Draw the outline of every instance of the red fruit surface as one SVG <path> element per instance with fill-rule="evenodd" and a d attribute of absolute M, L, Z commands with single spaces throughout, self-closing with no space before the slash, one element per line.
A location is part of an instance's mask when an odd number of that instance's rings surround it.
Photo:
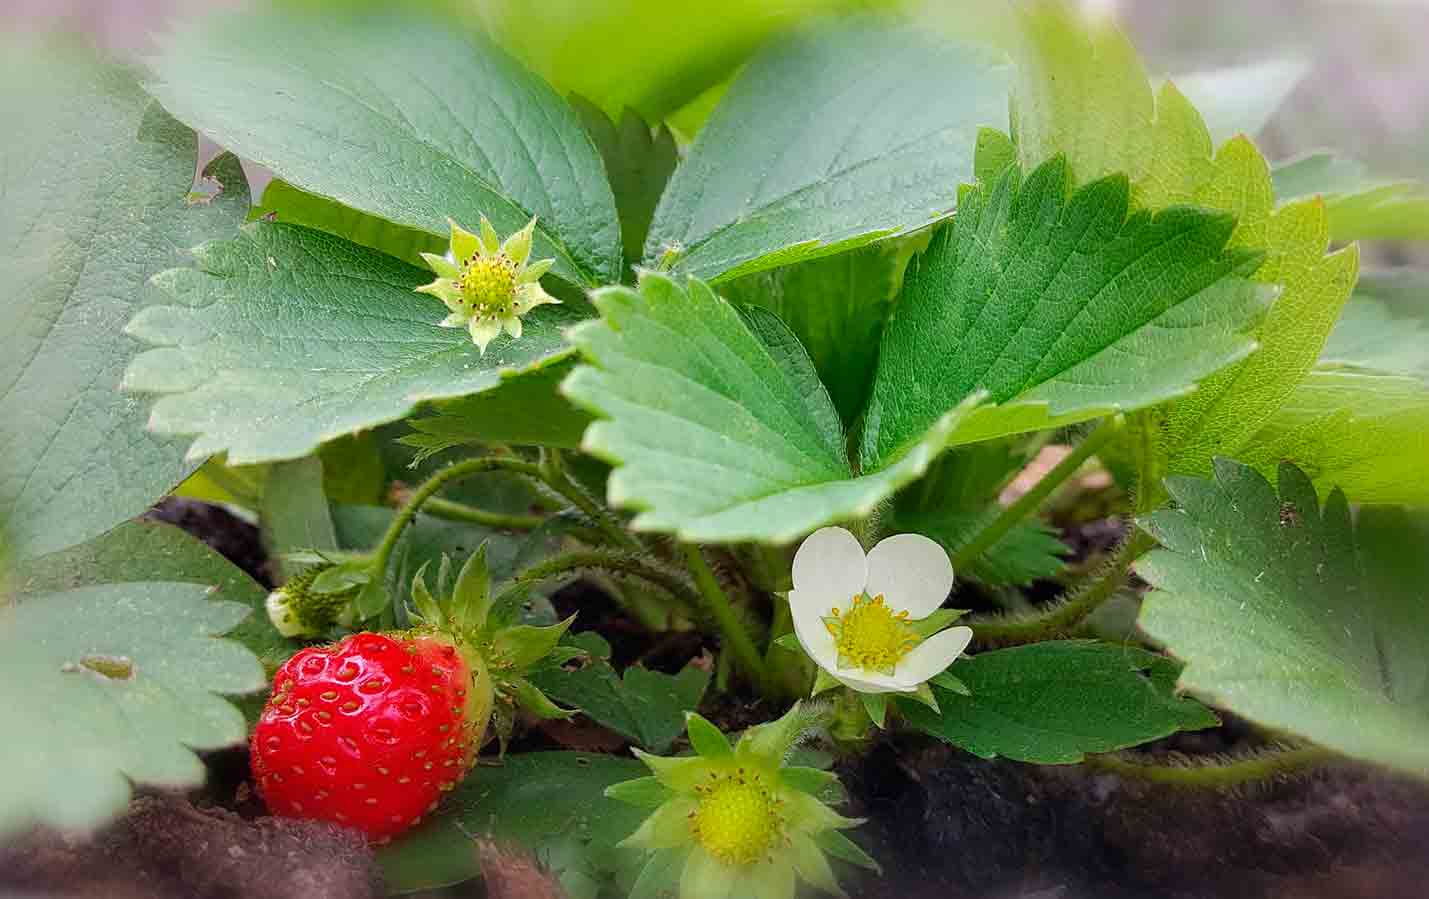
<path fill-rule="evenodd" d="M 251 739 L 251 765 L 258 790 L 271 811 L 277 815 L 328 821 L 363 830 L 371 840 L 383 841 L 417 824 L 469 770 L 485 722 L 468 720 L 482 704 L 468 702 L 487 685 L 474 683 L 472 668 L 452 644 L 436 637 L 399 638 L 377 633 L 358 633 L 331 646 L 308 648 L 294 655 L 275 673 L 273 689 Z"/>

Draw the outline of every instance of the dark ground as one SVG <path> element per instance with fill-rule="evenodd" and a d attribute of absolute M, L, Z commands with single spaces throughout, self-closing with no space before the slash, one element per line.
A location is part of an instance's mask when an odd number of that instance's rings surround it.
<path fill-rule="evenodd" d="M 1143 783 L 1085 766 L 1034 766 L 980 759 L 923 738 L 900 737 L 839 768 L 853 801 L 848 813 L 869 818 L 858 835 L 884 867 L 883 877 L 844 879 L 851 896 L 869 899 L 1346 899 L 1414 899 L 1429 895 L 1429 788 L 1356 763 L 1337 763 L 1297 778 L 1232 791 L 1190 790 Z M 210 756 L 213 781 L 194 801 L 151 795 L 136 800 L 129 816 L 87 843 L 41 834 L 0 849 L 0 896 L 141 899 L 361 899 L 382 894 L 373 856 L 355 836 L 335 827 L 267 818 L 245 785 L 246 757 L 236 750 Z M 191 501 L 170 499 L 150 514 L 184 527 L 266 583 L 266 560 L 256 529 L 222 510 Z M 489 873 L 487 888 L 473 882 L 430 898 L 548 899 L 559 895 L 527 857 L 486 845 L 477 848 Z M 1149 748 L 1154 752 L 1225 753 L 1256 744 L 1252 728 L 1233 719 L 1217 730 L 1176 736 Z M 640 654 L 613 604 L 585 588 L 555 598 L 557 606 L 578 601 L 588 623 L 617 635 L 617 663 Z M 1098 523 L 1066 536 L 1079 553 L 1115 539 L 1114 529 Z M 709 712 L 733 725 L 755 713 L 727 702 Z M 530 734 L 535 749 L 561 745 L 562 734 Z M 685 654 L 699 647 L 662 647 L 654 654 Z"/>

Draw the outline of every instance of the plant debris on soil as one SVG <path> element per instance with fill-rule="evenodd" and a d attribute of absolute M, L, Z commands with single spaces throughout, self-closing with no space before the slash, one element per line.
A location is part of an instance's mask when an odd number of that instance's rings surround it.
<path fill-rule="evenodd" d="M 839 767 L 852 801 L 847 813 L 868 818 L 858 837 L 882 864 L 883 875 L 846 879 L 850 896 L 880 899 L 1414 899 L 1429 881 L 1429 787 L 1345 760 L 1294 777 L 1234 790 L 1189 789 L 1143 782 L 1089 766 L 1036 766 L 979 758 L 919 736 L 899 736 Z M 263 817 L 245 789 L 246 757 L 237 750 L 213 755 L 218 772 L 204 799 L 227 807 L 199 807 L 172 797 L 137 798 L 128 816 L 87 842 L 43 832 L 0 850 L 0 895 L 184 899 L 361 899 L 382 894 L 379 872 L 359 835 L 333 826 Z M 151 514 L 184 528 L 254 575 L 267 580 L 267 559 L 256 529 L 214 505 L 169 498 Z M 441 891 L 432 896 L 537 899 L 562 896 L 559 886 L 528 855 L 510 847 L 474 846 L 488 881 Z M 652 655 L 669 666 L 680 647 L 653 647 L 595 586 L 579 582 L 560 592 L 556 606 L 586 613 L 587 623 L 615 636 L 617 666 Z M 1145 748 L 1147 752 L 1213 757 L 1256 748 L 1262 738 L 1246 723 L 1230 716 L 1219 729 L 1177 735 Z M 622 742 L 580 718 L 578 734 L 530 732 L 525 739 L 539 749 L 572 741 L 615 750 Z M 770 716 L 727 696 L 706 713 L 733 730 Z M 1103 543 L 1114 526 L 1098 520 L 1063 535 L 1079 553 Z"/>

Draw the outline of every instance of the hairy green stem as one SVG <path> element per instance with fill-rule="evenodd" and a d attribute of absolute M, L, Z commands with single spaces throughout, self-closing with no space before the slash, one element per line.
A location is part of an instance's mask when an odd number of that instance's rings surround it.
<path fill-rule="evenodd" d="M 512 585 L 525 585 L 561 575 L 590 570 L 598 570 L 635 577 L 667 592 L 678 602 L 691 611 L 701 607 L 701 597 L 682 578 L 671 572 L 642 559 L 624 553 L 600 549 L 567 552 L 553 556 L 528 568 L 516 575 Z"/>
<path fill-rule="evenodd" d="M 1043 610 L 1023 616 L 992 618 L 965 622 L 974 629 L 975 638 L 984 645 L 1015 645 L 1036 642 L 1068 635 L 1084 622 L 1100 605 L 1112 597 L 1126 582 L 1131 564 L 1156 545 L 1156 541 L 1141 531 L 1134 529 L 1088 585 L 1069 590 L 1065 599 Z"/>
<path fill-rule="evenodd" d="M 1205 764 L 1171 765 L 1129 761 L 1124 756 L 1108 755 L 1089 755 L 1086 760 L 1089 765 L 1126 777 L 1170 786 L 1188 788 L 1225 788 L 1261 782 L 1315 767 L 1335 758 L 1335 754 L 1316 745 L 1270 750 L 1243 758 Z"/>
<path fill-rule="evenodd" d="M 540 526 L 547 519 L 537 515 L 514 514 L 495 512 L 475 507 L 464 503 L 433 496 L 428 499 L 423 508 L 426 513 L 445 520 L 505 530 L 531 530 Z M 408 494 L 404 492 L 393 495 L 399 502 L 403 502 Z"/>
<path fill-rule="evenodd" d="M 767 674 L 763 659 L 744 625 L 715 577 L 698 546 L 686 543 L 683 549 L 691 575 L 708 611 L 715 621 L 728 648 L 733 654 L 744 672 L 763 691 L 767 684 Z"/>
<path fill-rule="evenodd" d="M 558 450 L 542 448 L 538 477 L 552 490 L 586 515 L 600 531 L 608 537 L 614 545 L 636 552 L 644 551 L 644 545 L 626 530 L 621 522 L 599 503 L 581 486 L 570 477 L 565 470 Z"/>
<path fill-rule="evenodd" d="M 1007 507 L 969 542 L 960 547 L 952 557 L 954 570 L 962 570 L 992 547 L 1017 525 L 1036 510 L 1049 495 L 1077 471 L 1083 463 L 1102 448 L 1122 430 L 1121 418 L 1117 417 L 1104 422 L 1024 494 Z"/>

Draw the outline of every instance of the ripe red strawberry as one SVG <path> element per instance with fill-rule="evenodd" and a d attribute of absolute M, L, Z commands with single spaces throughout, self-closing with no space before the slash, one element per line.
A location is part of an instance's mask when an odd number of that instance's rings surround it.
<path fill-rule="evenodd" d="M 288 660 L 275 675 L 274 688 L 251 738 L 252 768 L 259 792 L 274 814 L 329 821 L 363 830 L 371 840 L 383 841 L 415 825 L 467 774 L 492 711 L 492 686 L 479 657 L 463 655 L 447 636 L 431 633 L 412 636 L 358 633 L 330 646 L 305 649 Z"/>

